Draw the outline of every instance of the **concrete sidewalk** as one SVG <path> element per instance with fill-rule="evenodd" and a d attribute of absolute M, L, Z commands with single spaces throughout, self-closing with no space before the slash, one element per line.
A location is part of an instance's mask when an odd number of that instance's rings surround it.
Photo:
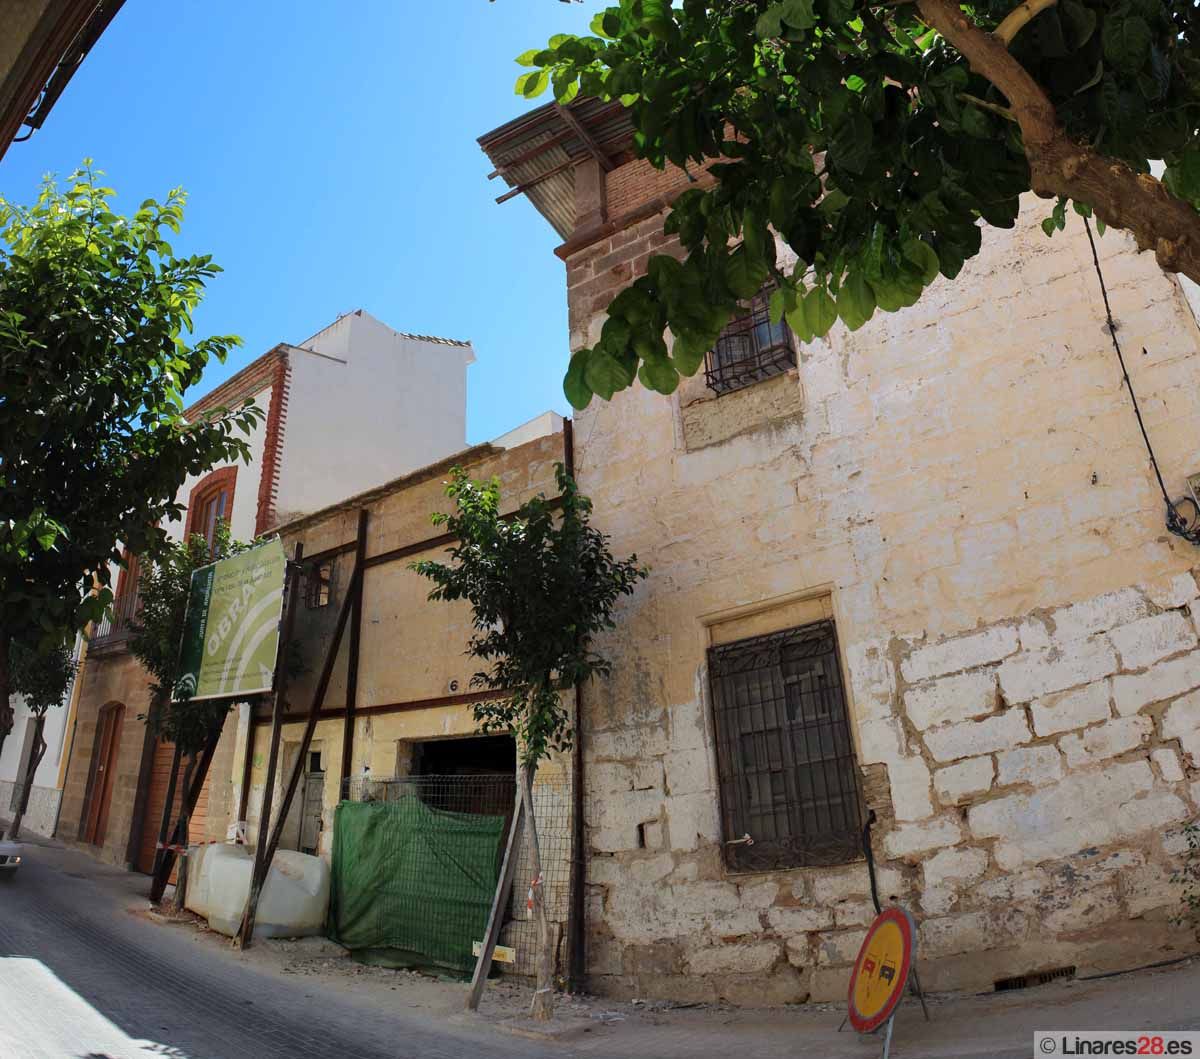
<path fill-rule="evenodd" d="M 561 997 L 555 1022 L 548 1030 L 522 1017 L 529 1000 L 528 986 L 505 981 L 489 983 L 479 1015 L 463 1012 L 466 985 L 411 973 L 359 965 L 323 939 L 258 943 L 246 953 L 233 951 L 227 939 L 189 923 L 173 924 L 148 918 L 148 878 L 98 864 L 82 854 L 35 837 L 28 846 L 33 879 L 119 934 L 122 941 L 164 958 L 181 951 L 208 976 L 253 974 L 263 1007 L 269 1001 L 281 1022 L 302 1008 L 299 1024 L 312 1031 L 326 1019 L 334 1046 L 347 1025 L 373 1039 L 426 1043 L 419 1054 L 453 1055 L 647 1056 L 659 1059 L 812 1057 L 816 1059 L 866 1059 L 880 1054 L 882 1040 L 837 1031 L 845 1009 L 839 1005 L 815 1005 L 754 1011 L 706 1005 L 691 1007 L 612 1002 L 596 997 Z M 985 1056 L 1000 1059 L 1031 1056 L 1034 1030 L 1151 1029 L 1200 1029 L 1200 960 L 1092 981 L 1063 981 L 1032 989 L 977 996 L 931 996 L 931 1022 L 924 1022 L 918 1002 L 907 999 L 897 1016 L 892 1054 L 897 1059 L 954 1059 Z M 182 1047 L 177 1055 L 227 1059 L 225 1052 Z M 0 934 L 5 926 L 5 891 L 0 888 Z M 391 1055 L 410 1054 L 397 1045 Z"/>

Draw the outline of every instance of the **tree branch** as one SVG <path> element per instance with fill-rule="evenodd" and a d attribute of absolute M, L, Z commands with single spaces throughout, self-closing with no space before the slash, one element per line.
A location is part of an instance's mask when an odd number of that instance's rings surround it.
<path fill-rule="evenodd" d="M 993 112 L 1009 121 L 1016 122 L 1017 120 L 1012 111 L 1006 107 L 986 101 L 968 93 L 958 93 L 956 97 L 961 100 L 975 105 L 986 110 Z"/>
<path fill-rule="evenodd" d="M 1031 175 L 1031 189 L 1043 199 L 1063 196 L 1091 206 L 1107 226 L 1129 230 L 1141 250 L 1153 250 L 1161 269 L 1181 273 L 1200 284 L 1200 212 L 1170 193 L 1161 182 L 1070 138 L 1058 122 L 1053 104 L 1040 85 L 1010 53 L 1000 36 L 983 30 L 966 16 L 957 0 L 918 0 L 920 15 L 969 61 L 971 69 L 991 82 L 1009 101 L 1011 112 L 1020 128 Z M 1040 0 L 1026 0 L 1031 6 Z"/>
<path fill-rule="evenodd" d="M 1004 42 L 1005 46 L 1010 46 L 1012 41 L 1022 28 L 1045 9 L 1056 5 L 1057 0 L 1024 0 L 1004 18 L 993 34 Z"/>

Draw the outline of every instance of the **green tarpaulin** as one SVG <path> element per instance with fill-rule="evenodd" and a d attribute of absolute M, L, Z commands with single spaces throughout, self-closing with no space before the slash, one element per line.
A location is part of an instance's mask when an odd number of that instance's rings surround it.
<path fill-rule="evenodd" d="M 505 824 L 505 817 L 448 812 L 430 808 L 415 795 L 407 795 L 397 801 L 366 803 L 342 801 L 336 809 L 331 888 L 330 935 L 361 961 L 389 966 L 426 967 L 468 973 L 474 968 L 472 942 L 483 939 L 498 876 L 498 851 Z"/>

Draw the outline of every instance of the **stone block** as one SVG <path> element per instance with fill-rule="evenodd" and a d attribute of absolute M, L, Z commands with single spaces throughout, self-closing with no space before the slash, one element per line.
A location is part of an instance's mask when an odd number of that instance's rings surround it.
<path fill-rule="evenodd" d="M 711 754 L 707 748 L 673 751 L 667 754 L 664 759 L 665 769 L 665 788 L 672 796 L 694 794 L 713 791 L 716 787 L 712 773 L 713 766 Z"/>
<path fill-rule="evenodd" d="M 1060 641 L 1078 640 L 1136 620 L 1149 614 L 1148 602 L 1139 590 L 1130 587 L 1056 609 L 1050 615 L 1053 622 L 1055 638 Z"/>
<path fill-rule="evenodd" d="M 894 719 L 865 722 L 859 726 L 859 743 L 861 764 L 890 763 L 906 757 L 906 743 L 899 722 Z"/>
<path fill-rule="evenodd" d="M 1110 720 L 1100 725 L 1086 729 L 1082 733 L 1063 736 L 1059 743 L 1070 767 L 1077 767 L 1114 757 L 1144 744 L 1151 736 L 1154 724 L 1148 716 L 1131 716 Z"/>
<path fill-rule="evenodd" d="M 1018 650 L 1018 631 L 1010 626 L 993 626 L 979 632 L 957 637 L 914 649 L 901 664 L 901 673 L 907 682 L 916 683 L 946 674 L 977 667 L 1001 660 Z"/>
<path fill-rule="evenodd" d="M 856 958 L 866 934 L 866 930 L 851 930 L 824 934 L 819 938 L 817 957 L 818 963 L 824 965 L 851 964 Z"/>
<path fill-rule="evenodd" d="M 1001 690 L 1009 703 L 1022 703 L 1059 691 L 1100 680 L 1116 671 L 1118 664 L 1115 652 L 1105 636 L 1076 640 L 1039 652 L 1022 652 L 1007 659 L 1000 665 L 998 673 Z"/>
<path fill-rule="evenodd" d="M 983 876 L 987 868 L 988 858 L 985 849 L 960 847 L 949 849 L 943 849 L 922 863 L 926 889 L 943 887 L 949 884 L 973 882 Z"/>
<path fill-rule="evenodd" d="M 946 956 L 985 949 L 992 946 L 988 926 L 988 916 L 980 911 L 960 915 L 928 919 L 919 926 L 919 950 L 925 958 Z"/>
<path fill-rule="evenodd" d="M 893 761 L 888 767 L 893 809 L 898 820 L 909 821 L 920 820 L 928 817 L 934 812 L 930 796 L 930 773 L 922 758 L 913 757 Z"/>
<path fill-rule="evenodd" d="M 1130 836 L 1159 829 L 1168 824 L 1187 819 L 1190 814 L 1188 807 L 1179 797 L 1170 793 L 1155 793 L 1131 801 L 1123 805 L 1116 811 L 1115 828 L 1119 836 Z"/>
<path fill-rule="evenodd" d="M 1173 914 L 1180 912 L 1181 896 L 1179 884 L 1171 880 L 1175 869 L 1156 864 L 1147 864 L 1124 873 L 1120 882 L 1129 916 L 1138 916 L 1155 909 L 1166 908 Z"/>
<path fill-rule="evenodd" d="M 1200 692 L 1194 692 L 1176 699 L 1167 709 L 1162 720 L 1162 736 L 1168 739 L 1186 736 L 1200 728 Z"/>
<path fill-rule="evenodd" d="M 1018 636 L 1021 649 L 1027 652 L 1042 651 L 1052 646 L 1052 639 L 1045 622 L 1038 618 L 1028 618 L 1018 626 Z"/>
<path fill-rule="evenodd" d="M 654 883 L 664 878 L 673 871 L 675 864 L 673 854 L 666 852 L 650 857 L 644 857 L 629 861 L 627 869 L 629 878 L 640 883 Z"/>
<path fill-rule="evenodd" d="M 1055 785 L 974 805 L 967 813 L 971 834 L 978 839 L 999 838 L 994 852 L 999 866 L 1008 869 L 1066 856 L 1092 846 L 1099 846 L 1143 830 L 1143 826 L 1122 810 L 1140 794 L 1151 789 L 1154 779 L 1147 761 L 1136 761 L 1111 765 L 1105 769 L 1071 774 Z"/>
<path fill-rule="evenodd" d="M 1183 572 L 1145 586 L 1146 595 L 1155 606 L 1167 610 L 1184 606 L 1196 598 L 1198 593 L 1196 581 L 1190 572 Z"/>
<path fill-rule="evenodd" d="M 1081 688 L 1048 696 L 1034 701 L 1030 710 L 1035 733 L 1040 737 L 1071 730 L 1107 719 L 1111 716 L 1111 690 L 1109 680 L 1104 680 Z"/>
<path fill-rule="evenodd" d="M 831 929 L 834 924 L 832 905 L 803 907 L 777 907 L 768 910 L 767 914 L 769 926 L 777 933 L 784 936 L 789 936 Z"/>
<path fill-rule="evenodd" d="M 739 942 L 698 949 L 688 954 L 686 961 L 689 972 L 698 975 L 712 974 L 765 972 L 781 959 L 782 951 L 778 942 L 765 940 L 753 942 Z"/>
<path fill-rule="evenodd" d="M 768 973 L 723 975 L 715 983 L 719 1001 L 745 1008 L 764 1008 L 805 1003 L 809 996 L 808 983 L 795 966 L 781 964 Z"/>
<path fill-rule="evenodd" d="M 991 756 L 981 756 L 956 763 L 937 770 L 934 774 L 934 787 L 942 804 L 953 805 L 958 804 L 975 794 L 985 792 L 991 787 L 995 773 L 995 766 Z"/>
<path fill-rule="evenodd" d="M 855 899 L 838 902 L 833 907 L 835 926 L 840 929 L 859 926 L 869 926 L 877 914 L 872 901 Z"/>
<path fill-rule="evenodd" d="M 938 887 L 927 886 L 922 889 L 919 896 L 920 907 L 925 916 L 943 916 L 958 908 L 960 898 L 958 890 L 950 884 Z"/>
<path fill-rule="evenodd" d="M 1117 917 L 1122 912 L 1115 886 L 1111 884 L 1085 890 L 1059 891 L 1062 896 L 1056 907 L 1044 908 L 1039 911 L 1038 922 L 1040 928 L 1049 934 L 1068 934 L 1089 931 Z"/>
<path fill-rule="evenodd" d="M 906 714 L 918 730 L 983 716 L 991 712 L 996 706 L 996 677 L 994 671 L 985 670 L 944 677 L 909 689 L 904 696 L 904 706 Z"/>
<path fill-rule="evenodd" d="M 1131 670 L 1143 669 L 1166 657 L 1194 648 L 1197 642 L 1196 633 L 1191 623 L 1179 611 L 1166 611 L 1111 630 L 1109 637 L 1117 651 L 1124 669 Z"/>
<path fill-rule="evenodd" d="M 810 1001 L 818 1003 L 831 1002 L 845 1004 L 851 968 L 847 967 L 817 967 L 809 980 Z"/>
<path fill-rule="evenodd" d="M 1119 714 L 1128 715 L 1135 713 L 1145 706 L 1175 697 L 1200 686 L 1200 651 L 1194 651 L 1186 655 L 1159 663 L 1144 673 L 1131 675 L 1117 675 L 1112 682 L 1114 704 Z"/>
<path fill-rule="evenodd" d="M 977 721 L 968 721 L 945 726 L 925 733 L 924 740 L 930 752 L 937 761 L 946 762 L 1005 749 L 1027 742 L 1031 738 L 1024 712 L 1019 709 L 1010 709 L 1002 713 Z"/>
<path fill-rule="evenodd" d="M 884 846 L 888 856 L 898 858 L 912 855 L 956 844 L 962 837 L 962 829 L 957 819 L 948 814 L 925 822 L 901 824 L 892 830 L 885 838 Z"/>
<path fill-rule="evenodd" d="M 1021 783 L 1027 783 L 1036 787 L 1057 781 L 1063 774 L 1061 755 L 1055 746 L 1038 746 L 1017 748 L 997 755 L 997 785 L 1002 786 Z"/>
<path fill-rule="evenodd" d="M 678 850 L 692 850 L 720 839 L 720 827 L 716 792 L 669 796 L 664 802 L 671 849 Z"/>
<path fill-rule="evenodd" d="M 1172 783 L 1182 781 L 1185 777 L 1178 755 L 1173 749 L 1165 747 L 1151 751 L 1151 758 L 1158 770 L 1160 775 L 1165 782 Z"/>
<path fill-rule="evenodd" d="M 870 879 L 865 864 L 856 864 L 845 868 L 823 869 L 811 873 L 812 900 L 816 905 L 825 906 L 850 896 L 865 896 L 870 894 Z M 876 879 L 881 899 L 904 893 L 907 888 L 903 874 L 895 869 L 876 865 Z"/>

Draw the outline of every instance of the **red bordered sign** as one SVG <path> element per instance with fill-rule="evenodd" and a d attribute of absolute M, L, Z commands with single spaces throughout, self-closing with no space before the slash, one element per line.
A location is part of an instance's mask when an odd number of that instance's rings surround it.
<path fill-rule="evenodd" d="M 875 1031 L 890 1017 L 903 996 L 912 967 L 915 944 L 915 931 L 912 919 L 907 910 L 892 906 L 880 913 L 873 922 L 863 942 L 854 965 L 848 991 L 849 1021 L 857 1032 L 866 1033 Z"/>

